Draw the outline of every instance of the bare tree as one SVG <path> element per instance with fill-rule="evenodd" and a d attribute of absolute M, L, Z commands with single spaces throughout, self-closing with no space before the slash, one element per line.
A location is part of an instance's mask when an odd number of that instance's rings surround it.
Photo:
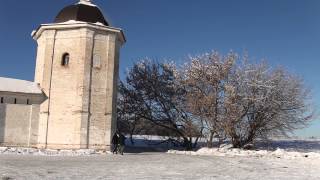
<path fill-rule="evenodd" d="M 200 138 L 204 136 L 207 140 L 207 144 L 210 148 L 215 137 L 221 141 L 227 139 L 231 141 L 234 147 L 241 148 L 261 138 L 265 139 L 277 135 L 288 135 L 296 129 L 306 127 L 313 118 L 310 92 L 305 86 L 302 79 L 295 75 L 290 73 L 283 68 L 272 68 L 264 62 L 255 64 L 249 62 L 247 55 L 241 60 L 234 52 L 222 57 L 217 51 L 192 58 L 178 70 L 172 63 L 159 63 L 148 60 L 137 62 L 129 72 L 125 82 L 120 82 L 119 89 L 118 118 L 123 121 L 122 127 L 126 127 L 131 135 L 135 133 L 166 135 L 171 136 L 178 141 L 182 139 L 181 144 L 188 149 L 192 149 L 192 141 L 194 147 Z"/>
<path fill-rule="evenodd" d="M 221 124 L 222 116 L 221 109 L 222 109 L 224 94 L 224 85 L 230 71 L 234 64 L 236 57 L 235 53 L 231 53 L 224 57 L 220 55 L 216 52 L 212 52 L 199 56 L 191 57 L 189 62 L 184 65 L 179 74 L 179 78 L 182 86 L 186 89 L 187 95 L 187 103 L 186 105 L 189 112 L 193 114 L 194 118 L 200 122 L 200 130 L 207 139 L 207 146 L 212 148 L 213 138 L 216 137 L 220 140 L 224 139 L 224 134 L 220 124 Z"/>
<path fill-rule="evenodd" d="M 309 102 L 309 92 L 305 87 L 302 80 L 296 76 L 289 73 L 282 68 L 273 69 L 265 63 L 254 64 L 250 64 L 246 61 L 241 65 L 237 65 L 229 76 L 227 83 L 225 84 L 224 103 L 225 110 L 224 115 L 224 123 L 223 128 L 235 147 L 242 147 L 249 143 L 251 143 L 258 138 L 267 138 L 276 135 L 286 135 L 296 129 L 304 127 L 309 123 L 313 116 Z"/>
<path fill-rule="evenodd" d="M 169 131 L 172 136 L 184 139 L 181 143 L 185 148 L 190 149 L 192 148 L 192 138 L 197 136 L 198 130 L 188 112 L 185 112 L 182 105 L 184 102 L 184 98 L 185 90 L 177 86 L 174 74 L 175 70 L 171 64 L 165 63 L 159 63 L 149 60 L 145 60 L 137 63 L 133 67 L 128 73 L 125 83 L 121 82 L 119 88 L 120 96 L 119 100 L 122 105 L 123 103 L 121 114 L 125 115 L 118 115 L 124 117 L 126 116 L 135 121 L 140 120 L 140 122 L 147 121 L 151 122 L 155 125 Z"/>

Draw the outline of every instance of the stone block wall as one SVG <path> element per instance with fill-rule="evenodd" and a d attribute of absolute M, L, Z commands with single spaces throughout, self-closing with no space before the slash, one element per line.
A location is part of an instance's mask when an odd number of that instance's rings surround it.
<path fill-rule="evenodd" d="M 0 145 L 5 146 L 31 147 L 35 147 L 37 140 L 39 109 L 39 105 L 34 105 L 12 104 L 0 104 Z"/>

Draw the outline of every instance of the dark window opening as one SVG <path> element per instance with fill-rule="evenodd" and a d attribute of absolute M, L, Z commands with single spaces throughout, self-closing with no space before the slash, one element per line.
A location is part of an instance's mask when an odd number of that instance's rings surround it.
<path fill-rule="evenodd" d="M 17 104 L 17 99 L 15 98 L 14 100 L 14 104 Z"/>
<path fill-rule="evenodd" d="M 68 66 L 70 58 L 70 55 L 67 53 L 66 53 L 62 56 L 62 60 L 61 65 L 64 66 Z"/>
<path fill-rule="evenodd" d="M 29 99 L 27 99 L 27 105 L 29 105 Z"/>
<path fill-rule="evenodd" d="M 4 102 L 4 97 L 1 97 L 1 104 L 5 103 Z"/>

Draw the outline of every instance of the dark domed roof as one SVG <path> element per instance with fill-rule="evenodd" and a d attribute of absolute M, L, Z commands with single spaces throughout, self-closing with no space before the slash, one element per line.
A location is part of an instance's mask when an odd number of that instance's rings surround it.
<path fill-rule="evenodd" d="M 99 22 L 107 26 L 109 26 L 109 24 L 105 19 L 102 13 L 98 7 L 94 5 L 90 5 L 78 3 L 78 4 L 71 5 L 66 7 L 60 11 L 58 15 L 56 17 L 54 22 L 57 23 L 62 23 L 70 20 L 81 21 L 86 22 L 95 23 Z"/>

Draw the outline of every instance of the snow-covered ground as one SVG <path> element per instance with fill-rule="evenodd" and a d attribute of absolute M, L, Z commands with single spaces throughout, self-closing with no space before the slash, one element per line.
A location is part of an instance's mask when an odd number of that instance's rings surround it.
<path fill-rule="evenodd" d="M 79 180 L 98 179 L 116 180 L 121 179 L 142 179 L 151 180 L 163 179 L 218 180 L 315 180 L 320 180 L 320 165 L 319 161 L 307 161 L 295 159 L 262 158 L 252 157 L 243 157 L 237 156 L 233 157 L 203 156 L 195 156 L 159 153 L 147 153 L 143 153 L 125 154 L 124 156 L 116 155 L 80 156 L 35 156 L 25 155 L 21 156 L 13 155 L 0 155 L 0 179 L 75 179 Z"/>
<path fill-rule="evenodd" d="M 30 148 L 24 148 L 6 147 L 0 147 L 0 155 L 20 155 L 18 156 L 25 155 L 44 156 L 91 156 L 105 154 L 107 153 L 110 154 L 110 152 L 106 152 L 98 151 L 90 149 L 76 150 L 53 150 L 49 149 L 45 150 Z"/>
<path fill-rule="evenodd" d="M 309 152 L 313 152 L 316 151 L 320 152 L 320 138 L 316 138 L 300 139 L 296 138 L 292 139 L 283 139 L 279 138 L 266 142 L 257 142 L 256 144 L 257 148 L 262 149 L 274 150 L 279 148 L 288 150 L 289 151 Z M 135 135 L 134 137 L 133 135 L 134 142 L 134 146 L 141 147 L 161 147 L 168 148 L 172 147 L 172 143 L 171 145 L 170 142 L 162 142 L 169 138 L 167 137 L 158 136 L 144 135 Z M 204 139 L 200 139 L 198 143 L 198 145 L 203 146 L 205 146 L 205 141 Z M 128 137 L 126 140 L 126 144 L 131 144 L 131 143 Z"/>
<path fill-rule="evenodd" d="M 218 156 L 241 156 L 252 157 L 271 158 L 294 159 L 313 160 L 320 161 L 320 140 L 276 140 L 266 143 L 256 143 L 256 149 L 252 150 L 247 150 L 231 148 L 231 145 L 223 145 L 219 148 L 208 148 L 204 147 L 199 149 L 195 151 L 189 151 L 169 150 L 168 153 L 175 154 L 195 155 Z"/>
<path fill-rule="evenodd" d="M 169 142 L 163 142 L 167 137 L 151 136 L 134 136 L 135 143 L 132 145 L 127 138 L 127 144 L 133 146 L 138 147 L 146 147 L 161 148 L 168 149 L 168 153 L 174 154 L 197 155 L 202 155 L 225 156 L 245 156 L 252 157 L 250 156 L 259 157 L 264 157 L 289 158 L 318 158 L 320 161 L 320 139 L 279 139 L 266 142 L 257 142 L 255 145 L 255 150 L 250 150 L 232 149 L 230 145 L 226 144 L 222 145 L 222 148 L 210 148 L 212 149 L 205 148 L 201 148 L 201 146 L 206 146 L 203 140 L 198 143 L 200 147 L 195 151 L 180 151 Z"/>
<path fill-rule="evenodd" d="M 166 150 L 175 147 L 169 143 L 160 143 L 165 139 L 160 137 L 138 136 L 135 139 L 135 144 L 128 147 L 124 156 L 90 150 L 66 151 L 68 150 L 42 150 L 23 148 L 8 148 L 4 147 L 0 148 L 0 180 L 9 179 L 110 179 L 114 180 L 119 179 L 201 179 L 215 179 L 248 180 L 252 179 L 265 180 L 273 179 L 286 180 L 320 180 L 320 141 L 315 139 L 311 140 L 275 140 L 268 143 L 257 143 L 257 150 L 250 150 L 230 149 L 228 145 L 218 148 L 201 148 L 196 151 L 189 151 L 169 150 L 168 153 L 160 152 L 152 152 L 149 148 Z M 130 144 L 129 139 L 127 139 L 127 144 Z"/>
<path fill-rule="evenodd" d="M 227 156 L 231 157 L 240 156 L 248 157 L 265 158 L 272 158 L 291 159 L 298 159 L 306 161 L 319 161 L 320 163 L 320 153 L 318 152 L 303 152 L 287 151 L 283 149 L 278 149 L 274 151 L 262 150 L 247 150 L 237 149 L 217 148 L 202 148 L 196 151 L 187 151 L 169 150 L 168 153 L 173 154 L 195 155 L 200 156 L 200 155 L 209 156 Z"/>

